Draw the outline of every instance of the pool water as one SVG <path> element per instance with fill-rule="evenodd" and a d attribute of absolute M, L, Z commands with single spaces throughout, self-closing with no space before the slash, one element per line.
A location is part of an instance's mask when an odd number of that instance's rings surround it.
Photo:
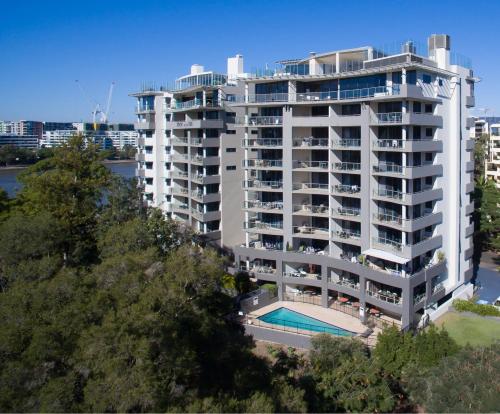
<path fill-rule="evenodd" d="M 311 331 L 328 333 L 339 336 L 352 336 L 353 332 L 348 331 L 338 327 L 319 320 L 291 310 L 285 307 L 281 307 L 271 312 L 261 316 L 258 319 L 264 322 L 285 327 L 289 327 Z"/>

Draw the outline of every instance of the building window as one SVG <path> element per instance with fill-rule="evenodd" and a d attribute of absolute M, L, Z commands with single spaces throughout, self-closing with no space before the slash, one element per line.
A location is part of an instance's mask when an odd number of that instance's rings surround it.
<path fill-rule="evenodd" d="M 231 135 L 237 134 L 236 133 L 236 131 L 234 130 L 226 130 L 226 134 Z"/>
<path fill-rule="evenodd" d="M 234 153 L 236 152 L 236 148 L 226 148 L 226 152 L 229 153 Z"/>
<path fill-rule="evenodd" d="M 439 86 L 443 86 L 443 80 L 442 79 L 438 79 L 438 84 Z"/>
<path fill-rule="evenodd" d="M 347 105 L 342 105 L 342 110 L 341 114 L 344 115 L 360 115 L 361 113 L 361 105 L 359 104 L 349 104 Z"/>
<path fill-rule="evenodd" d="M 433 137 L 433 128 L 426 128 L 426 137 Z"/>
<path fill-rule="evenodd" d="M 421 113 L 421 102 L 413 102 L 413 112 L 416 113 Z"/>
<path fill-rule="evenodd" d="M 147 162 L 145 163 L 146 169 L 151 170 L 153 169 L 153 162 Z"/>
<path fill-rule="evenodd" d="M 433 113 L 433 105 L 431 104 L 426 104 L 425 107 L 425 113 Z"/>
<path fill-rule="evenodd" d="M 153 178 L 151 177 L 147 177 L 145 180 L 147 185 L 152 185 L 153 183 Z"/>
<path fill-rule="evenodd" d="M 226 165 L 226 170 L 228 171 L 232 171 L 236 170 L 236 165 L 228 165 L 227 167 Z"/>
<path fill-rule="evenodd" d="M 422 77 L 422 82 L 425 84 L 430 84 L 432 81 L 431 75 L 427 74 L 423 74 Z"/>

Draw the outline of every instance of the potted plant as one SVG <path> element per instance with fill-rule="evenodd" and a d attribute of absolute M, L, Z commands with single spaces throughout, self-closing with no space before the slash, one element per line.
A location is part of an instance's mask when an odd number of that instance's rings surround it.
<path fill-rule="evenodd" d="M 439 263 L 440 263 L 444 262 L 445 258 L 445 253 L 442 251 L 438 251 L 437 254 L 437 258 Z"/>

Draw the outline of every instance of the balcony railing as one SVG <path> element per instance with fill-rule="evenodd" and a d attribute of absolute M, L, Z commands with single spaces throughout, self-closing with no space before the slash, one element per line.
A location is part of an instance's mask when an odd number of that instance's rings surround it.
<path fill-rule="evenodd" d="M 188 139 L 183 137 L 172 137 L 172 144 L 174 145 L 178 144 L 179 145 L 187 145 L 188 141 Z"/>
<path fill-rule="evenodd" d="M 292 188 L 293 191 L 308 190 L 314 190 L 312 189 L 321 190 L 328 190 L 328 183 L 307 183 L 303 182 L 305 183 L 293 183 Z"/>
<path fill-rule="evenodd" d="M 395 199 L 402 199 L 405 193 L 399 190 L 395 190 L 380 188 L 382 189 L 374 190 L 374 195 L 381 197 L 383 197 Z"/>
<path fill-rule="evenodd" d="M 186 179 L 188 178 L 188 174 L 187 172 L 179 171 L 173 171 L 172 173 L 172 177 L 175 178 Z"/>
<path fill-rule="evenodd" d="M 338 98 L 338 91 L 323 91 L 321 92 L 313 92 L 297 93 L 296 96 L 296 101 L 299 102 L 317 101 L 332 100 L 337 100 Z"/>
<path fill-rule="evenodd" d="M 366 292 L 369 296 L 374 297 L 380 300 L 397 305 L 402 305 L 402 299 L 397 293 L 386 290 L 380 290 L 375 291 L 371 290 L 367 290 Z"/>
<path fill-rule="evenodd" d="M 271 210 L 283 210 L 283 202 L 281 201 L 266 201 L 254 200 L 250 200 L 243 203 L 243 207 L 246 209 L 250 209 L 254 208 L 256 209 Z"/>
<path fill-rule="evenodd" d="M 398 139 L 378 139 L 373 141 L 373 146 L 376 148 L 394 148 L 399 149 L 403 148 L 408 144 L 415 142 L 426 142 L 437 141 L 430 138 L 421 138 L 423 139 L 412 140 L 406 139 L 408 140 Z"/>
<path fill-rule="evenodd" d="M 293 138 L 293 147 L 328 147 L 328 138 L 318 138 L 308 137 L 304 137 L 302 138 Z"/>
<path fill-rule="evenodd" d="M 378 165 L 374 165 L 373 167 L 373 171 L 376 172 L 382 172 L 393 173 L 402 174 L 404 166 L 393 163 L 379 163 Z"/>
<path fill-rule="evenodd" d="M 359 193 L 361 191 L 361 187 L 357 185 L 347 185 L 343 184 L 345 185 L 337 185 L 333 186 L 334 191 L 338 193 L 353 194 Z"/>
<path fill-rule="evenodd" d="M 402 112 L 390 112 L 388 113 L 376 113 L 376 121 L 379 123 L 401 123 L 402 121 Z"/>
<path fill-rule="evenodd" d="M 301 204 L 295 204 L 297 205 L 293 205 L 293 212 L 295 213 L 299 212 L 307 214 L 328 214 L 328 207 L 323 205 Z"/>
<path fill-rule="evenodd" d="M 284 165 L 283 164 L 282 160 L 277 160 L 257 159 L 246 159 L 248 160 L 243 160 L 243 167 L 246 168 L 276 168 L 280 168 Z"/>
<path fill-rule="evenodd" d="M 251 263 L 249 267 L 248 266 L 240 265 L 239 268 L 240 271 L 244 271 L 250 273 L 259 273 L 270 274 L 274 274 L 276 273 L 276 269 L 275 269 L 270 266 L 255 264 Z"/>
<path fill-rule="evenodd" d="M 282 189 L 283 185 L 283 181 L 271 181 L 251 180 L 247 180 L 243 182 L 243 184 L 244 188 L 248 189 L 252 188 L 259 189 L 270 189 L 275 190 Z"/>
<path fill-rule="evenodd" d="M 403 247 L 402 243 L 399 241 L 389 239 L 381 237 L 376 237 L 372 238 L 373 243 L 389 247 L 394 250 L 399 251 L 401 251 Z"/>
<path fill-rule="evenodd" d="M 360 232 L 355 232 L 350 230 L 344 229 L 340 229 L 342 230 L 336 230 L 332 232 L 332 236 L 335 237 L 342 239 L 351 239 L 358 240 L 362 237 Z"/>
<path fill-rule="evenodd" d="M 244 229 L 269 230 L 279 230 L 283 229 L 283 223 L 281 222 L 272 222 L 254 221 L 250 221 L 248 222 L 244 222 Z"/>
<path fill-rule="evenodd" d="M 338 139 L 332 140 L 332 146 L 343 147 L 360 147 L 361 143 L 361 139 L 350 139 L 344 138 L 342 139 Z"/>
<path fill-rule="evenodd" d="M 248 118 L 242 117 L 238 117 L 234 119 L 236 124 L 252 126 L 259 126 L 263 125 L 267 126 L 276 125 L 282 125 L 283 121 L 283 116 L 257 116 Z"/>
<path fill-rule="evenodd" d="M 293 234 L 314 235 L 324 235 L 328 236 L 329 229 L 327 228 L 312 226 L 305 225 L 301 226 L 293 226 Z"/>
<path fill-rule="evenodd" d="M 339 207 L 335 210 L 334 208 L 333 210 L 333 214 L 337 214 L 343 216 L 358 216 L 361 214 L 361 210 L 358 208 L 353 208 Z"/>
<path fill-rule="evenodd" d="M 174 186 L 173 188 L 172 186 L 172 193 L 177 194 L 187 195 L 188 193 L 189 192 L 187 188 L 182 187 L 178 187 Z"/>
<path fill-rule="evenodd" d="M 359 171 L 361 166 L 361 164 L 360 163 L 350 162 L 338 162 L 333 164 L 333 168 L 336 170 L 349 171 Z"/>
<path fill-rule="evenodd" d="M 177 109 L 187 109 L 199 106 L 203 105 L 202 104 L 202 100 L 200 99 L 195 98 L 195 99 L 182 102 L 178 101 L 172 103 L 170 107 L 170 108 L 174 110 Z"/>
<path fill-rule="evenodd" d="M 288 102 L 289 100 L 289 94 L 287 93 L 272 93 L 270 94 L 259 94 L 249 95 L 247 96 L 245 101 L 243 102 L 250 103 L 261 103 L 284 102 Z M 245 98 L 244 95 L 243 98 Z"/>
<path fill-rule="evenodd" d="M 283 277 L 299 278 L 303 278 L 317 280 L 321 280 L 321 275 L 317 273 L 308 273 L 304 271 L 294 271 L 290 272 L 285 272 L 283 273 Z"/>
<path fill-rule="evenodd" d="M 257 138 L 253 139 L 243 139 L 243 146 L 246 147 L 278 147 L 283 145 L 283 140 L 280 138 Z"/>
<path fill-rule="evenodd" d="M 345 278 L 335 279 L 330 277 L 329 280 L 332 283 L 337 284 L 335 285 L 345 286 L 355 290 L 359 290 L 360 288 L 360 283 L 350 279 Z"/>
<path fill-rule="evenodd" d="M 324 169 L 328 169 L 328 161 L 311 161 L 293 160 L 293 168 L 296 169 L 305 169 L 309 168 Z"/>

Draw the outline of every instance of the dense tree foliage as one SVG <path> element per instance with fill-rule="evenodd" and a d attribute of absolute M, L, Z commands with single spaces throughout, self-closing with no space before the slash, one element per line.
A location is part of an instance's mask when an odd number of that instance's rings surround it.
<path fill-rule="evenodd" d="M 447 334 L 432 327 L 414 336 L 391 328 L 382 333 L 375 349 L 369 350 L 361 341 L 322 334 L 314 337 L 309 355 L 300 354 L 291 349 L 272 349 L 268 358 L 256 355 L 253 341 L 231 317 L 236 302 L 224 292 L 234 289 L 244 292 L 252 287 L 247 279 L 225 275 L 223 258 L 201 242 L 191 230 L 165 218 L 161 211 L 144 207 L 136 182 L 114 177 L 103 167 L 98 149 L 75 138 L 68 145 L 54 151 L 54 156 L 36 164 L 23 175 L 24 189 L 15 200 L 0 199 L 0 412 L 276 412 L 374 412 L 415 409 L 419 404 L 429 410 L 444 410 L 444 404 L 462 393 L 463 398 L 449 409 L 460 411 L 490 410 L 498 400 L 488 388 L 492 383 L 498 389 L 498 379 L 492 378 L 498 370 L 498 348 L 462 353 Z M 456 380 L 461 362 L 472 367 L 462 379 Z M 473 379 L 475 383 L 473 393 L 469 384 Z M 428 390 L 440 390 L 439 396 Z"/>

